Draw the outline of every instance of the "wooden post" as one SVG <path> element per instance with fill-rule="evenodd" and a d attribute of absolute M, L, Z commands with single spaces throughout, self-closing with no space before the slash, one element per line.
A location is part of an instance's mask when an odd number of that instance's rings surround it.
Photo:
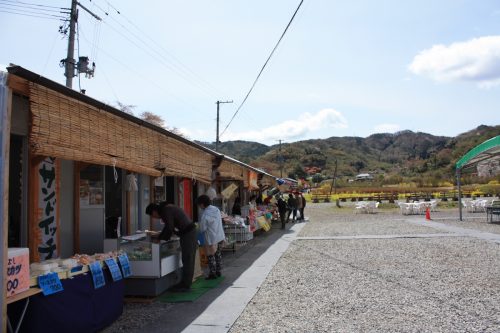
<path fill-rule="evenodd" d="M 74 163 L 74 208 L 73 212 L 74 216 L 73 227 L 73 249 L 74 253 L 80 253 L 80 239 L 79 235 L 80 227 L 80 177 L 81 163 L 76 161 Z"/>
<path fill-rule="evenodd" d="M 2 293 L 1 309 L 2 319 L 2 331 L 6 332 L 7 322 L 7 309 L 6 296 L 5 269 L 8 258 L 8 226 L 9 174 L 10 140 L 10 132 L 12 108 L 12 92 L 7 85 L 7 75 L 0 72 L 0 189 L 1 193 L 0 206 L 0 216 L 2 223 L 0 230 L 0 249 L 2 259 L 0 263 L 0 281 Z"/>

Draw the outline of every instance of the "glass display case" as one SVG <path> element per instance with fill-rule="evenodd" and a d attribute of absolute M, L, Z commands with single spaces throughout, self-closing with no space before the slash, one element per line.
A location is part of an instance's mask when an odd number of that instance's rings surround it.
<path fill-rule="evenodd" d="M 175 271 L 182 266 L 181 260 L 180 243 L 178 238 L 167 241 L 162 241 L 158 243 L 153 242 L 150 236 L 143 233 L 130 236 L 125 236 L 120 239 L 120 250 L 127 253 L 130 263 L 133 277 L 138 277 L 159 278 Z"/>

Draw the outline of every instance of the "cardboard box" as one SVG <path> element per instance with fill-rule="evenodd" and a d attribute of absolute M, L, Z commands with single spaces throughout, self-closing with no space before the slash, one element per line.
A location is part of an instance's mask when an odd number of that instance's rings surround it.
<path fill-rule="evenodd" d="M 29 289 L 30 287 L 30 273 L 29 269 L 30 265 L 29 260 L 29 248 L 8 248 L 8 258 L 6 274 L 7 292 L 7 297 L 13 296 Z"/>

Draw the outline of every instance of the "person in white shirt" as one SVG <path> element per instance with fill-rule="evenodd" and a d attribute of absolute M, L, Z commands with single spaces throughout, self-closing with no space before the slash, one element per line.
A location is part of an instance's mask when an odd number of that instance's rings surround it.
<path fill-rule="evenodd" d="M 220 210 L 211 204 L 210 198 L 206 195 L 202 195 L 197 198 L 197 204 L 203 211 L 199 224 L 199 231 L 203 234 L 205 242 L 204 246 L 208 258 L 209 270 L 209 275 L 205 278 L 208 280 L 214 279 L 221 276 L 222 266 L 222 256 L 220 248 L 222 243 L 225 239 L 225 237 Z"/>

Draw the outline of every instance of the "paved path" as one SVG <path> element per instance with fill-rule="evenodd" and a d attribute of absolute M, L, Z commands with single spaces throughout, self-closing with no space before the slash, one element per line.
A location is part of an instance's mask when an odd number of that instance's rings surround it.
<path fill-rule="evenodd" d="M 407 223 L 434 228 L 439 230 L 446 231 L 462 236 L 471 237 L 500 244 L 500 234 L 480 231 L 472 229 L 459 227 L 433 221 L 428 221 L 424 219 L 417 219 L 419 220 L 411 219 L 403 220 Z"/>
<path fill-rule="evenodd" d="M 227 332 L 243 311 L 247 305 L 257 292 L 259 288 L 284 252 L 287 250 L 291 242 L 296 239 L 297 234 L 305 224 L 294 224 L 289 230 L 263 253 L 238 279 L 207 307 L 205 311 L 201 314 L 188 326 L 182 331 L 185 333 L 212 333 Z"/>

